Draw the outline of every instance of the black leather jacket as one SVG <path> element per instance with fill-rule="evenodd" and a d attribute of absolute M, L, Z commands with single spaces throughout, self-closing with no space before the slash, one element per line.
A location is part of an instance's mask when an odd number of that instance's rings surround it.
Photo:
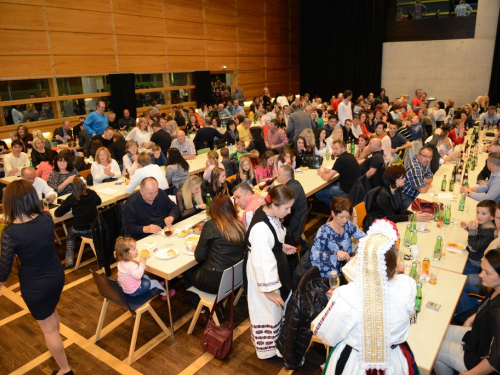
<path fill-rule="evenodd" d="M 311 322 L 318 316 L 327 304 L 328 300 L 326 294 L 329 288 L 323 281 L 318 268 L 314 266 L 309 269 L 303 276 L 300 281 L 297 288 L 293 293 L 288 303 L 285 314 L 285 321 L 276 345 L 283 357 L 286 369 L 289 370 L 298 368 L 302 361 L 310 344 L 312 336 L 312 332 L 310 329 Z"/>
<path fill-rule="evenodd" d="M 209 220 L 203 227 L 200 238 L 194 254 L 196 261 L 200 263 L 203 263 L 202 268 L 206 270 L 221 272 L 239 262 L 243 258 L 245 247 L 245 243 L 243 239 L 241 243 L 236 243 L 230 242 L 224 238 L 222 234 L 217 228 L 215 221 Z"/>

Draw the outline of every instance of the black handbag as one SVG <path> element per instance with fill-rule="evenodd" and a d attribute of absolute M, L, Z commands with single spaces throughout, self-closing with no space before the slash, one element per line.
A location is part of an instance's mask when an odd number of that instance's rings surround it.
<path fill-rule="evenodd" d="M 319 169 L 321 166 L 323 162 L 323 157 L 321 157 L 317 155 L 305 155 L 302 159 L 302 166 L 306 166 L 311 169 Z"/>
<path fill-rule="evenodd" d="M 212 319 L 217 304 L 218 296 L 216 296 L 210 315 L 207 325 L 202 336 L 200 344 L 203 349 L 214 356 L 216 358 L 223 359 L 232 351 L 233 331 L 233 316 L 234 294 L 234 265 L 232 268 L 232 283 L 231 306 L 230 321 L 228 329 L 215 324 Z"/>

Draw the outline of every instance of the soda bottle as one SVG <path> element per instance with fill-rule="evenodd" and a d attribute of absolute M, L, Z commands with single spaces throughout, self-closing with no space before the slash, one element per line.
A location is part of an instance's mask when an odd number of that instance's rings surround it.
<path fill-rule="evenodd" d="M 230 153 L 233 153 L 233 145 L 231 142 L 229 149 L 230 149 Z"/>
<path fill-rule="evenodd" d="M 412 262 L 412 266 L 410 271 L 409 276 L 415 280 L 416 282 L 418 275 L 417 273 L 416 262 Z"/>
<path fill-rule="evenodd" d="M 441 191 L 446 191 L 447 182 L 446 179 L 446 175 L 444 175 L 444 177 L 442 181 L 441 187 Z"/>
<path fill-rule="evenodd" d="M 404 274 L 405 270 L 404 254 L 403 252 L 399 252 L 398 256 L 397 271 L 398 274 Z"/>
<path fill-rule="evenodd" d="M 438 235 L 437 240 L 434 249 L 434 254 L 433 258 L 434 262 L 438 262 L 441 258 L 442 246 L 442 237 Z"/>
<path fill-rule="evenodd" d="M 464 209 L 466 197 L 465 193 L 462 193 L 461 196 L 459 204 L 459 211 L 464 211 Z"/>
<path fill-rule="evenodd" d="M 437 225 L 440 229 L 443 226 L 444 222 L 445 210 L 445 206 L 443 205 L 441 206 L 440 204 L 439 208 L 438 217 Z"/>
<path fill-rule="evenodd" d="M 413 245 L 417 245 L 417 232 L 416 230 L 412 230 L 412 235 L 410 244 L 413 246 Z"/>
<path fill-rule="evenodd" d="M 331 289 L 335 289 L 339 287 L 340 286 L 340 282 L 337 271 L 333 270 L 330 273 L 329 280 L 329 284 Z"/>
<path fill-rule="evenodd" d="M 440 205 L 440 204 L 438 201 L 436 205 L 434 208 L 434 221 L 437 222 L 438 220 Z"/>
<path fill-rule="evenodd" d="M 206 219 L 209 220 L 210 220 L 209 209 L 210 211 L 211 199 L 210 194 L 207 194 L 206 203 Z"/>
<path fill-rule="evenodd" d="M 404 246 L 406 247 L 410 247 L 411 237 L 411 224 L 407 224 L 406 229 L 404 236 Z"/>
<path fill-rule="evenodd" d="M 456 167 L 453 172 L 452 176 L 450 180 L 449 189 L 450 192 L 453 192 L 455 183 L 456 175 L 455 177 L 456 173 Z"/>
<path fill-rule="evenodd" d="M 419 313 L 421 311 L 422 301 L 422 284 L 421 282 L 417 282 L 417 290 L 415 302 L 415 312 Z"/>
<path fill-rule="evenodd" d="M 451 221 L 451 206 L 452 205 L 448 204 L 445 211 L 444 220 L 444 224 L 446 225 L 450 225 Z"/>
<path fill-rule="evenodd" d="M 411 228 L 412 230 L 416 230 L 417 221 L 416 216 L 416 211 L 412 211 L 413 213 L 412 219 L 411 222 Z"/>

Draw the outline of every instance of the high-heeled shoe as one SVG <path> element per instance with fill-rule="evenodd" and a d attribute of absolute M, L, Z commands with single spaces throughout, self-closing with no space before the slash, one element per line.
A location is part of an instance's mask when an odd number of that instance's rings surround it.
<path fill-rule="evenodd" d="M 72 370 L 68 371 L 69 372 L 62 374 L 65 375 L 74 375 L 74 372 Z M 55 371 L 54 372 L 53 370 L 52 375 L 57 375 L 59 371 L 57 370 Z"/>

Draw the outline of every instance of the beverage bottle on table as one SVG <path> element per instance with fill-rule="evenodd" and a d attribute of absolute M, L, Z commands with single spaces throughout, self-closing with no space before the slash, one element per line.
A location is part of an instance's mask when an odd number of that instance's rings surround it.
<path fill-rule="evenodd" d="M 412 230 L 416 230 L 417 221 L 416 216 L 416 211 L 412 211 L 413 214 L 411 222 L 411 228 Z"/>
<path fill-rule="evenodd" d="M 416 245 L 417 245 L 417 233 L 416 229 L 414 230 L 412 230 L 412 235 L 410 243 L 411 246 Z"/>
<path fill-rule="evenodd" d="M 434 208 L 434 221 L 437 222 L 438 220 L 439 213 L 440 207 L 440 203 L 438 202 L 436 202 L 436 204 Z"/>
<path fill-rule="evenodd" d="M 258 186 L 260 190 L 266 189 L 265 188 L 273 183 L 276 179 L 276 177 L 269 179 L 260 183 Z"/>
<path fill-rule="evenodd" d="M 451 221 L 451 206 L 449 203 L 446 207 L 444 217 L 444 224 L 446 225 L 450 225 Z"/>
<path fill-rule="evenodd" d="M 210 194 L 207 194 L 206 203 L 206 219 L 209 220 L 210 220 L 209 212 L 211 203 L 211 199 Z"/>
<path fill-rule="evenodd" d="M 445 210 L 445 206 L 443 205 L 442 207 L 440 204 L 439 208 L 437 224 L 438 227 L 442 227 L 444 223 Z"/>
<path fill-rule="evenodd" d="M 404 254 L 401 250 L 398 255 L 397 272 L 399 274 L 404 274 L 405 270 L 405 267 Z"/>
<path fill-rule="evenodd" d="M 454 169 L 450 180 L 449 189 L 450 192 L 453 192 L 456 178 L 456 166 Z"/>
<path fill-rule="evenodd" d="M 441 191 L 446 191 L 447 182 L 446 179 L 446 175 L 444 175 L 444 177 L 442 181 L 441 187 Z"/>
<path fill-rule="evenodd" d="M 412 262 L 412 266 L 409 275 L 409 277 L 413 278 L 416 282 L 418 276 L 417 273 L 416 262 Z"/>
<path fill-rule="evenodd" d="M 465 202 L 466 198 L 465 193 L 462 193 L 461 196 L 459 206 L 459 211 L 464 211 Z"/>
<path fill-rule="evenodd" d="M 347 152 L 351 153 L 351 138 L 349 137 L 347 142 L 347 146 L 346 148 Z"/>
<path fill-rule="evenodd" d="M 229 149 L 231 154 L 232 152 L 233 154 L 233 144 L 231 143 Z"/>
<path fill-rule="evenodd" d="M 421 282 L 417 282 L 417 290 L 415 302 L 415 312 L 419 313 L 421 311 L 422 301 L 422 284 Z"/>
<path fill-rule="evenodd" d="M 434 249 L 434 254 L 433 259 L 436 263 L 437 262 L 441 259 L 442 245 L 442 237 L 438 235 L 437 240 Z"/>
<path fill-rule="evenodd" d="M 355 155 L 355 143 L 354 139 L 351 143 L 351 154 L 354 155 Z"/>
<path fill-rule="evenodd" d="M 476 165 L 476 159 L 474 156 L 474 159 L 472 161 L 472 165 L 471 170 L 474 171 L 475 171 Z"/>
<path fill-rule="evenodd" d="M 468 177 L 468 173 L 466 169 L 466 172 L 464 174 L 462 186 L 467 187 L 469 187 Z"/>
<path fill-rule="evenodd" d="M 422 271 L 427 275 L 429 274 L 430 268 L 430 262 L 429 258 L 425 257 L 422 263 Z"/>
<path fill-rule="evenodd" d="M 404 236 L 404 245 L 405 247 L 409 247 L 410 246 L 411 238 L 411 224 L 407 224 L 406 229 Z"/>
<path fill-rule="evenodd" d="M 339 287 L 340 285 L 340 280 L 337 271 L 333 270 L 330 273 L 329 280 L 329 284 L 331 289 L 335 289 Z"/>
<path fill-rule="evenodd" d="M 457 169 L 456 178 L 456 182 L 459 183 L 461 182 L 461 178 L 463 170 L 462 165 L 459 165 Z"/>

